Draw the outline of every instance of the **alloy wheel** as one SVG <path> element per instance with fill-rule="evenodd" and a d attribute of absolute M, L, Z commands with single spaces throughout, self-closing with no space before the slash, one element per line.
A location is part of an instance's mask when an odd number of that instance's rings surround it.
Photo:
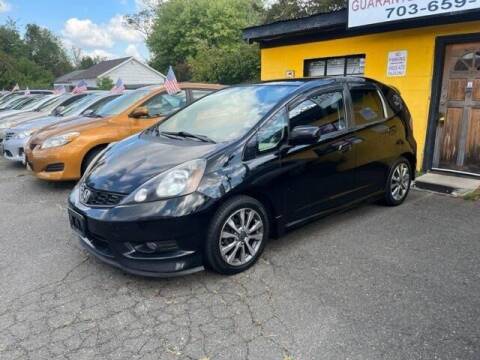
<path fill-rule="evenodd" d="M 396 166 L 393 172 L 391 180 L 391 184 L 390 189 L 393 200 L 399 201 L 403 200 L 408 192 L 410 184 L 410 170 L 407 164 L 402 162 Z"/>
<path fill-rule="evenodd" d="M 231 266 L 241 266 L 247 263 L 255 257 L 261 246 L 264 236 L 264 226 L 263 221 L 258 212 L 250 208 L 243 208 L 238 210 L 228 217 L 223 226 L 220 234 L 219 243 L 220 253 L 224 261 Z"/>

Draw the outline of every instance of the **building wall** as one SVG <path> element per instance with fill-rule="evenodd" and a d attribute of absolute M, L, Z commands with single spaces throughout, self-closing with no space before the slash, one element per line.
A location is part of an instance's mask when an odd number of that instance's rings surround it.
<path fill-rule="evenodd" d="M 286 70 L 295 70 L 295 77 L 302 77 L 304 72 L 304 60 L 316 58 L 362 54 L 366 55 L 364 75 L 394 86 L 400 90 L 411 111 L 413 119 L 415 136 L 418 143 L 418 160 L 419 168 L 422 164 L 428 119 L 434 61 L 435 38 L 439 36 L 480 32 L 480 21 L 466 23 L 413 29 L 316 42 L 261 49 L 261 74 L 262 80 L 285 78 Z M 388 52 L 402 50 L 408 50 L 407 72 L 405 77 L 387 77 Z"/>
<path fill-rule="evenodd" d="M 123 65 L 107 74 L 112 79 L 115 84 L 119 77 L 121 78 L 126 86 L 131 85 L 140 85 L 161 84 L 164 82 L 164 78 L 153 71 L 149 69 L 135 61 L 130 61 Z"/>

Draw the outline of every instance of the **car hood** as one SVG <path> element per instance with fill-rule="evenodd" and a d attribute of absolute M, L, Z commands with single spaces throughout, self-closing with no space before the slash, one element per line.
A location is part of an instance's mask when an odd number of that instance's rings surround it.
<path fill-rule="evenodd" d="M 65 121 L 57 122 L 45 127 L 39 132 L 35 135 L 34 139 L 36 143 L 44 140 L 50 137 L 63 134 L 70 132 L 81 132 L 84 130 L 91 129 L 95 127 L 104 125 L 108 120 L 108 118 L 81 117 L 80 117 L 76 117 L 71 120 Z"/>
<path fill-rule="evenodd" d="M 76 117 L 67 117 L 51 116 L 47 116 L 43 117 L 25 121 L 16 126 L 14 130 L 18 131 L 22 131 L 34 129 L 40 129 L 60 122 L 72 120 Z"/>
<path fill-rule="evenodd" d="M 108 148 L 105 154 L 98 160 L 90 171 L 86 179 L 86 185 L 94 189 L 125 194 L 129 194 L 153 177 L 167 170 L 187 161 L 205 157 L 225 146 L 224 144 L 218 144 L 204 143 L 185 139 L 173 140 L 137 134 L 118 143 Z"/>
<path fill-rule="evenodd" d="M 0 119 L 2 119 L 10 116 L 13 115 L 24 112 L 26 111 L 18 110 L 5 110 L 0 112 Z"/>
<path fill-rule="evenodd" d="M 8 127 L 12 127 L 25 121 L 31 120 L 47 116 L 49 114 L 44 112 L 28 111 L 30 112 L 24 112 L 15 114 L 4 118 L 0 118 L 0 128 L 2 126 L 1 125 L 7 123 L 11 125 Z"/>

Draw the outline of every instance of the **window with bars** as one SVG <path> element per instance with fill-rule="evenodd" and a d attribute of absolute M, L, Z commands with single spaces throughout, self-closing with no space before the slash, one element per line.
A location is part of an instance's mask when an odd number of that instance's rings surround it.
<path fill-rule="evenodd" d="M 364 75 L 365 63 L 365 54 L 360 55 L 356 55 L 341 57 L 335 57 L 314 59 L 304 60 L 304 76 L 307 77 L 336 76 L 359 75 Z"/>

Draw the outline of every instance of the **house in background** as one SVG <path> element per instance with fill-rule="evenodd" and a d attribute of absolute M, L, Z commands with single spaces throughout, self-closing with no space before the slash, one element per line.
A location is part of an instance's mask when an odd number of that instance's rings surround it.
<path fill-rule="evenodd" d="M 64 85 L 67 90 L 72 90 L 79 81 L 85 80 L 89 89 L 96 89 L 98 79 L 109 77 L 115 84 L 120 77 L 127 89 L 135 89 L 143 86 L 159 84 L 163 84 L 165 77 L 163 74 L 157 71 L 146 64 L 139 61 L 133 57 L 127 57 L 116 59 L 103 61 L 85 70 L 76 70 L 72 72 L 55 79 L 54 86 L 56 87 Z"/>

